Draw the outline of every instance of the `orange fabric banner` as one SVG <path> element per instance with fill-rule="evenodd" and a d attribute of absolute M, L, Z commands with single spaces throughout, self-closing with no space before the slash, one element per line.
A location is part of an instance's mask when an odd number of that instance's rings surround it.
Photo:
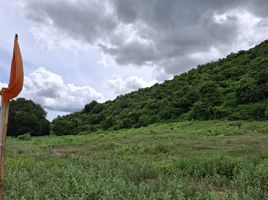
<path fill-rule="evenodd" d="M 8 88 L 2 88 L 2 102 L 6 103 L 11 99 L 17 96 L 21 92 L 23 85 L 24 76 L 23 69 L 23 63 L 21 54 L 18 42 L 18 35 L 16 34 L 15 36 L 13 52 L 13 56 L 11 66 L 10 78 Z"/>

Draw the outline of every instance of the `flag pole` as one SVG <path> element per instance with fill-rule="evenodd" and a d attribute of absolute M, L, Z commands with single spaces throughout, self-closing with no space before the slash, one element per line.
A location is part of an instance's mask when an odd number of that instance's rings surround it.
<path fill-rule="evenodd" d="M 23 71 L 23 63 L 21 54 L 18 42 L 18 36 L 16 33 L 14 41 L 13 56 L 11 64 L 11 67 L 9 83 L 7 88 L 2 88 L 0 95 L 2 96 L 1 103 L 0 135 L 0 200 L 4 200 L 4 166 L 5 158 L 6 142 L 6 138 L 8 122 L 9 109 L 10 99 L 12 99 L 16 97 L 21 92 L 23 85 L 24 74 Z"/>
<path fill-rule="evenodd" d="M 9 101 L 5 103 L 2 100 L 1 107 L 1 118 L 0 123 L 1 121 L 0 134 L 0 200 L 4 200 L 4 166 L 5 158 L 6 142 L 6 138 L 8 122 L 9 108 Z"/>

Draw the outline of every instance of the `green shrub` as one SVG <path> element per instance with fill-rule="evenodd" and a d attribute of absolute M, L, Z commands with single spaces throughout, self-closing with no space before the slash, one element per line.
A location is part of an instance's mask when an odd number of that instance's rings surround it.
<path fill-rule="evenodd" d="M 146 182 L 154 180 L 157 176 L 158 175 L 157 170 L 153 167 L 149 165 L 145 164 L 141 164 L 140 163 L 133 165 L 129 166 L 126 168 L 126 172 L 130 178 L 134 183 Z"/>
<path fill-rule="evenodd" d="M 17 138 L 20 140 L 28 141 L 31 140 L 31 134 L 29 133 L 25 133 L 27 134 L 19 135 Z"/>
<path fill-rule="evenodd" d="M 186 159 L 184 158 L 178 160 L 176 164 L 177 167 L 183 174 L 191 176 L 198 178 L 202 178 L 209 177 L 217 175 L 226 177 L 227 178 L 232 179 L 235 173 L 237 173 L 241 167 L 241 163 L 236 159 L 231 158 L 233 157 L 223 156 L 213 156 L 209 158 L 207 157 L 202 157 Z"/>

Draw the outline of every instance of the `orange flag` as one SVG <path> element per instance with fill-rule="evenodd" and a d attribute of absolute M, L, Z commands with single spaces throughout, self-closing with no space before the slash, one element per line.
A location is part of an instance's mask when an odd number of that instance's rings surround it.
<path fill-rule="evenodd" d="M 18 35 L 16 34 L 15 36 L 13 52 L 13 55 L 11 67 L 10 78 L 8 88 L 2 88 L 2 102 L 5 103 L 6 103 L 11 99 L 15 97 L 21 92 L 23 85 L 24 74 L 23 71 L 23 63 L 21 54 L 18 42 Z"/>

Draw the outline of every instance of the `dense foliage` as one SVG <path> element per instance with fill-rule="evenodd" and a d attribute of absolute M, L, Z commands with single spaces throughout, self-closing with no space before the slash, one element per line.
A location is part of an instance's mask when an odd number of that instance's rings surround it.
<path fill-rule="evenodd" d="M 175 77 L 171 80 L 166 81 L 162 84 L 156 84 L 150 88 L 141 89 L 137 91 L 124 95 L 118 96 L 115 100 L 106 102 L 101 104 L 94 101 L 86 105 L 82 111 L 65 116 L 56 118 L 53 122 L 52 126 L 54 133 L 63 135 L 68 134 L 73 134 L 85 131 L 92 131 L 102 129 L 107 129 L 114 130 L 123 128 L 140 127 L 146 126 L 153 123 L 174 120 L 198 119 L 198 120 L 221 119 L 237 120 L 240 119 L 247 120 L 251 119 L 258 120 L 263 120 L 267 118 L 268 114 L 267 104 L 268 100 L 268 40 L 248 51 L 240 51 L 236 54 L 232 53 L 227 58 L 223 59 L 203 65 Z"/>
<path fill-rule="evenodd" d="M 48 135 L 50 132 L 50 126 L 49 122 L 46 118 L 46 113 L 43 108 L 39 105 L 34 103 L 33 101 L 24 99 L 25 98 L 19 98 L 11 101 L 10 106 L 9 121 L 8 128 L 8 132 L 7 134 L 11 136 L 15 136 L 22 135 L 27 133 L 32 135 L 35 136 Z"/>

